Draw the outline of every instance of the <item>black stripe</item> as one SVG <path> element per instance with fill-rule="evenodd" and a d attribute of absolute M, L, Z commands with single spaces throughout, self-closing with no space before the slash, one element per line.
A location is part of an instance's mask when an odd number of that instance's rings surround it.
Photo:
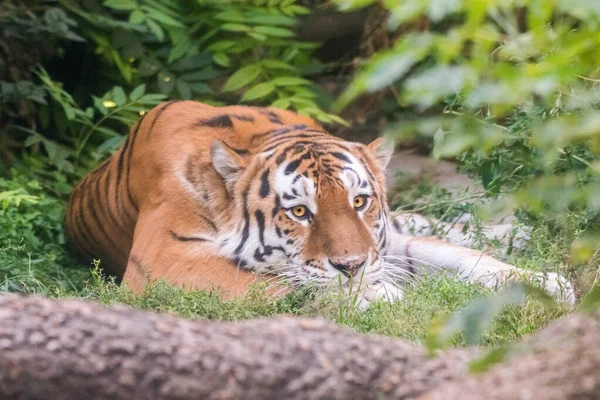
<path fill-rule="evenodd" d="M 105 182 L 104 186 L 105 192 L 106 212 L 114 225 L 122 232 L 131 238 L 132 231 L 126 229 L 122 224 L 122 221 L 118 218 L 114 214 L 109 201 L 110 197 L 111 174 L 111 170 L 109 168 L 105 176 Z"/>
<path fill-rule="evenodd" d="M 213 117 L 207 120 L 201 120 L 194 124 L 194 127 L 201 127 L 220 128 L 224 128 L 233 129 L 233 121 L 229 115 L 224 114 L 219 116 Z"/>
<path fill-rule="evenodd" d="M 79 220 L 81 224 L 80 234 L 84 235 L 84 239 L 89 246 L 88 248 L 93 256 L 92 258 L 98 257 L 102 260 L 102 257 L 99 257 L 103 253 L 97 243 L 97 238 L 89 236 L 92 232 L 86 220 L 83 206 L 84 202 L 83 196 L 80 200 L 79 215 L 80 216 Z M 109 265 L 114 267 L 119 265 L 107 255 L 105 258 Z M 89 208 L 93 200 L 88 190 L 87 192 L 82 193 L 88 196 L 87 204 Z M 89 211 L 93 214 L 91 216 L 97 223 L 97 214 L 96 216 L 95 211 L 92 207 Z M 100 226 L 101 232 L 105 237 L 107 232 L 103 231 L 103 227 Z"/>
<path fill-rule="evenodd" d="M 259 109 L 258 112 L 263 115 L 267 117 L 269 121 L 275 124 L 283 124 L 283 122 L 280 115 L 279 115 L 275 112 L 271 110 L 265 109 Z"/>
<path fill-rule="evenodd" d="M 265 219 L 264 214 L 261 210 L 256 210 L 255 212 L 255 216 L 257 221 L 259 232 L 260 243 L 264 246 L 265 244 L 264 239 Z"/>
<path fill-rule="evenodd" d="M 348 149 L 342 146 L 337 142 L 332 142 L 324 138 L 325 141 L 312 141 L 304 140 L 296 142 L 290 145 L 279 151 L 279 154 L 276 160 L 276 164 L 281 164 L 285 159 L 288 153 L 294 149 L 297 145 L 302 144 L 308 145 L 308 150 L 320 156 L 328 154 L 326 151 L 316 151 L 317 147 L 321 148 L 323 147 L 330 146 L 343 149 L 341 150 L 349 151 Z M 266 159 L 267 160 L 271 159 L 276 153 L 267 156 Z"/>
<path fill-rule="evenodd" d="M 92 198 L 90 191 L 92 188 L 90 187 L 87 193 L 88 197 L 87 204 L 93 221 L 96 226 L 99 230 L 101 235 L 104 236 L 106 242 L 114 249 L 118 247 L 111 236 L 109 234 L 102 223 L 102 219 L 98 215 L 96 209 L 96 203 L 94 200 L 100 198 L 100 179 L 97 178 L 94 187 L 94 195 Z M 110 256 L 105 257 L 111 262 L 113 266 L 119 266 Z M 106 255 L 106 251 L 102 253 Z"/>
<path fill-rule="evenodd" d="M 263 198 L 267 197 L 270 191 L 269 176 L 269 169 L 266 169 L 262 175 L 261 180 L 261 184 L 259 192 L 259 193 L 262 199 Z"/>
<path fill-rule="evenodd" d="M 65 223 L 68 228 L 67 233 L 70 241 L 74 249 L 81 257 L 86 259 L 86 261 L 93 258 L 93 256 L 88 249 L 86 249 L 79 233 L 79 225 L 76 220 L 74 204 L 75 200 L 75 194 L 79 185 L 78 185 L 71 194 L 71 198 L 69 202 L 67 215 Z"/>
<path fill-rule="evenodd" d="M 310 159 L 312 155 L 310 151 L 308 151 L 296 160 L 290 162 L 287 166 L 284 171 L 285 175 L 288 175 L 296 171 L 298 167 L 299 167 L 302 161 Z"/>
<path fill-rule="evenodd" d="M 123 167 L 125 155 L 130 144 L 130 136 L 128 136 L 120 152 L 117 167 L 117 173 L 115 185 L 115 204 L 117 209 L 123 209 L 123 205 L 121 203 L 119 198 L 120 196 L 120 190 L 119 190 L 121 179 L 123 172 Z M 124 216 L 124 213 L 121 214 Z M 139 127 L 139 122 L 138 125 Z"/>
<path fill-rule="evenodd" d="M 131 166 L 131 161 L 136 139 L 140 128 L 144 119 L 144 115 L 142 117 L 133 133 L 132 132 L 133 137 L 131 139 L 130 145 L 128 150 L 127 161 L 126 188 L 128 199 L 135 210 L 137 214 L 138 210 L 139 211 L 137 206 L 133 200 L 130 191 L 130 187 L 129 183 Z"/>
<path fill-rule="evenodd" d="M 239 120 L 247 122 L 253 122 L 255 121 L 254 117 L 247 115 L 233 115 L 233 117 Z"/>
<path fill-rule="evenodd" d="M 247 155 L 251 153 L 248 150 L 244 149 L 240 149 L 229 146 L 229 148 L 235 152 L 239 155 Z"/>
<path fill-rule="evenodd" d="M 211 240 L 209 240 L 204 238 L 194 237 L 189 237 L 181 236 L 175 233 L 175 232 L 171 230 L 169 231 L 173 239 L 183 242 L 206 242 Z"/>
<path fill-rule="evenodd" d="M 281 207 L 281 203 L 279 195 L 277 195 L 276 194 L 274 207 L 272 211 L 272 217 L 274 218 L 279 211 Z"/>
<path fill-rule="evenodd" d="M 150 128 L 148 132 L 148 138 L 152 133 L 153 129 L 156 123 L 161 115 L 167 108 L 176 103 L 183 101 L 184 100 L 173 100 L 164 104 L 158 111 L 154 119 L 151 124 Z"/>
<path fill-rule="evenodd" d="M 243 198 L 243 210 L 244 226 L 242 234 L 242 238 L 238 246 L 235 251 L 235 254 L 238 255 L 241 251 L 244 245 L 249 237 L 249 232 L 250 218 L 248 208 L 248 202 L 247 198 L 249 193 L 249 185 L 245 190 L 242 196 Z"/>
<path fill-rule="evenodd" d="M 338 152 L 331 152 L 330 155 L 338 159 L 348 163 L 352 163 L 352 162 L 347 156 L 342 153 Z"/>
<path fill-rule="evenodd" d="M 216 232 L 218 232 L 218 228 L 217 227 L 212 220 L 203 215 L 197 215 L 205 222 Z"/>
<path fill-rule="evenodd" d="M 89 235 L 91 233 L 89 227 L 85 221 L 83 204 L 84 200 L 83 196 L 84 192 L 82 192 L 78 198 L 78 206 L 77 213 L 73 215 L 73 219 L 77 224 L 79 237 L 83 239 L 84 248 L 86 249 L 88 253 L 92 255 L 92 259 L 93 257 L 98 254 L 98 250 L 97 246 L 95 242 Z"/>
<path fill-rule="evenodd" d="M 266 136 L 272 135 L 276 135 L 278 136 L 296 130 L 309 131 L 307 126 L 304 124 L 294 124 L 296 125 L 291 125 L 281 128 L 272 129 L 262 133 L 256 134 L 251 135 L 250 141 L 253 142 Z"/>
<path fill-rule="evenodd" d="M 283 137 L 278 137 L 263 143 L 263 146 L 269 146 L 264 148 L 263 152 L 267 152 L 276 148 L 282 143 L 287 143 L 291 140 L 296 139 L 315 139 L 322 138 L 322 140 L 328 140 L 331 136 L 324 134 L 313 134 L 302 133 L 298 134 L 290 134 Z M 309 143 L 313 144 L 316 143 L 322 143 L 313 141 L 309 142 L 303 141 L 302 142 L 294 143 L 293 146 Z"/>

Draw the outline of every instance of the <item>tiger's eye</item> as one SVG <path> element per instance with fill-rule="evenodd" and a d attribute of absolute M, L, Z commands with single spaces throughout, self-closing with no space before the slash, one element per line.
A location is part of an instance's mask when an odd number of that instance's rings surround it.
<path fill-rule="evenodd" d="M 361 195 L 362 196 L 356 196 L 353 200 L 353 205 L 355 209 L 360 209 L 365 206 L 366 201 L 366 197 Z"/>
<path fill-rule="evenodd" d="M 296 217 L 300 218 L 306 215 L 307 211 L 305 206 L 295 206 L 294 208 L 293 206 L 292 212 Z"/>

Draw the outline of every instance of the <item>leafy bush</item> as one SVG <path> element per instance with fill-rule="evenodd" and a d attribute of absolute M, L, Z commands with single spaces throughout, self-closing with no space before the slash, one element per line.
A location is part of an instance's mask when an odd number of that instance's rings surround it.
<path fill-rule="evenodd" d="M 83 286 L 85 280 L 89 278 L 89 270 L 77 266 L 67 250 L 63 223 L 65 205 L 63 201 L 45 194 L 39 182 L 17 174 L 10 180 L 0 179 L 0 291 L 37 292 L 44 294 L 77 291 Z"/>
<path fill-rule="evenodd" d="M 433 154 L 437 157 L 461 157 L 467 170 L 480 176 L 485 187 L 494 195 L 507 190 L 517 190 L 503 198 L 503 205 L 523 206 L 536 213 L 544 213 L 553 219 L 570 209 L 586 216 L 584 224 L 590 231 L 590 236 L 574 244 L 574 259 L 589 258 L 597 246 L 600 235 L 592 230 L 599 213 L 599 184 L 600 114 L 598 110 L 597 59 L 600 49 L 600 38 L 597 33 L 600 20 L 600 9 L 595 1 L 572 2 L 567 0 L 463 1 L 444 2 L 413 0 L 390 0 L 382 3 L 389 13 L 391 27 L 409 30 L 391 48 L 369 59 L 338 102 L 338 107 L 343 107 L 361 94 L 393 86 L 399 94 L 397 100 L 400 107 L 414 107 L 422 112 L 439 109 L 444 112 L 434 112 L 389 128 L 387 133 L 404 139 L 417 133 L 431 137 L 434 143 Z M 350 9 L 373 4 L 373 0 L 337 0 L 342 9 Z M 426 21 L 426 29 L 405 29 L 416 21 Z"/>
<path fill-rule="evenodd" d="M 323 68 L 310 54 L 319 44 L 302 42 L 295 38 L 296 17 L 308 13 L 308 9 L 292 0 L 254 1 L 247 2 L 144 0 L 107 0 L 102 3 L 59 0 L 33 6 L 26 1 L 9 2 L 0 16 L 1 45 L 7 52 L 8 63 L 0 63 L 1 106 L 0 115 L 0 174 L 7 175 L 9 163 L 25 166 L 52 182 L 54 191 L 67 194 L 70 185 L 99 160 L 115 151 L 123 140 L 123 136 L 139 115 L 165 99 L 194 99 L 216 104 L 239 102 L 290 108 L 326 122 L 343 122 L 339 117 L 325 113 L 321 107 L 329 102 L 308 78 Z M 31 55 L 27 49 L 40 49 Z"/>

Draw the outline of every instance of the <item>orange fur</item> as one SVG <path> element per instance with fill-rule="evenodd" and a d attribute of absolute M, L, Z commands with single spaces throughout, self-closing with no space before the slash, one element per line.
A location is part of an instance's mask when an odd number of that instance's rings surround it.
<path fill-rule="evenodd" d="M 137 291 L 143 288 L 147 279 L 160 279 L 189 288 L 206 289 L 218 286 L 233 296 L 242 295 L 256 278 L 251 270 L 236 267 L 236 262 L 230 257 L 225 257 L 210 243 L 198 237 L 213 238 L 217 233 L 239 224 L 239 214 L 233 209 L 232 196 L 237 196 L 235 185 L 245 185 L 257 192 L 252 171 L 265 166 L 254 162 L 253 154 L 264 150 L 265 141 L 274 139 L 268 133 L 287 127 L 301 124 L 318 131 L 322 128 L 310 118 L 283 110 L 237 106 L 213 107 L 190 101 L 161 103 L 134 126 L 129 137 L 123 147 L 76 186 L 70 200 L 66 221 L 67 233 L 77 252 L 86 259 L 101 259 L 106 270 L 119 277 Z M 304 258 L 315 257 L 322 253 L 334 259 L 356 252 L 376 252 L 370 232 L 349 204 L 343 204 L 347 195 L 343 190 L 324 189 L 322 212 L 314 233 L 308 228 L 296 234 L 297 222 L 287 221 L 283 213 L 277 217 L 282 226 L 289 226 L 290 238 L 312 235 L 305 248 Z M 247 172 L 234 181 L 226 182 L 213 165 L 210 146 L 217 139 L 226 144 L 224 157 L 239 164 Z M 376 157 L 368 149 L 359 154 L 376 177 L 376 190 L 385 208 L 383 170 L 377 164 Z M 248 197 L 252 207 L 260 209 L 262 199 L 255 194 Z M 324 135 L 325 141 L 337 139 Z"/>

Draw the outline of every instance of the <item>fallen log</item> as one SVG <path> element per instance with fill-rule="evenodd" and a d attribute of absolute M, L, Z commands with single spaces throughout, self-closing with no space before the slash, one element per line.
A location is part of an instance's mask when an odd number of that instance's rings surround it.
<path fill-rule="evenodd" d="M 506 387 L 497 398 L 518 398 L 510 395 L 510 385 L 534 387 L 544 390 L 555 384 L 566 385 L 566 380 L 557 380 L 575 373 L 581 374 L 579 396 L 596 393 L 598 377 L 590 376 L 590 367 L 600 368 L 599 350 L 585 352 L 582 346 L 600 348 L 600 338 L 595 320 L 579 316 L 557 322 L 547 330 L 555 340 L 570 340 L 569 351 L 579 350 L 574 356 L 586 360 L 586 368 L 551 364 L 556 371 L 553 382 L 538 377 L 535 362 L 515 375 L 502 372 L 506 365 L 499 365 L 481 377 L 474 377 L 467 372 L 468 362 L 483 352 L 477 349 L 453 349 L 429 358 L 421 347 L 401 340 L 359 334 L 326 321 L 285 317 L 238 322 L 194 322 L 169 315 L 137 310 L 120 306 L 105 307 L 80 300 L 53 300 L 36 297 L 0 295 L 0 398 L 21 399 L 326 399 L 364 399 L 463 398 L 470 398 L 471 389 L 461 392 L 462 385 L 494 393 L 494 382 L 502 381 Z M 560 352 L 560 346 L 553 346 L 538 356 L 550 359 Z M 544 332 L 532 338 L 543 338 Z M 530 346 L 539 346 L 534 339 Z"/>

